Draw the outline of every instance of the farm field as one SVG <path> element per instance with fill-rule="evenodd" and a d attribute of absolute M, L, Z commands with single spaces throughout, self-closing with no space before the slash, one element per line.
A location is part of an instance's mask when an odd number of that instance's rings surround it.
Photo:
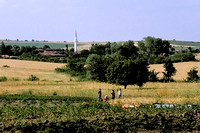
<path fill-rule="evenodd" d="M 200 42 L 184 41 L 170 41 L 169 40 L 170 44 L 180 45 L 178 46 L 182 46 L 185 47 L 183 46 L 190 47 L 195 47 L 199 48 L 200 46 Z"/>
<path fill-rule="evenodd" d="M 106 83 L 95 82 L 91 81 L 83 82 L 77 82 L 76 79 L 60 73 L 55 73 L 54 70 L 55 68 L 64 66 L 66 64 L 58 63 L 50 63 L 30 61 L 14 60 L 0 59 L 0 75 L 8 77 L 8 81 L 4 82 L 0 82 L 0 94 L 20 94 L 30 92 L 35 95 L 51 95 L 56 92 L 60 96 L 70 96 L 91 97 L 96 98 L 99 87 L 102 89 L 103 96 L 107 95 L 111 97 L 111 90 L 113 89 L 116 91 L 124 86 L 119 86 Z M 137 104 L 141 103 L 148 104 L 159 102 L 159 103 L 182 104 L 200 104 L 200 83 L 185 83 L 180 81 L 187 78 L 187 71 L 196 66 L 200 70 L 199 66 L 200 64 L 199 62 L 186 62 L 182 63 L 175 63 L 174 65 L 178 71 L 174 77 L 174 79 L 180 82 L 167 83 L 146 83 L 141 89 L 137 86 L 129 85 L 126 90 L 123 89 L 123 98 L 112 101 L 112 104 L 116 105 L 120 104 L 121 105 L 127 103 L 133 104 Z M 159 77 L 162 77 L 163 65 L 150 65 L 150 69 L 154 69 L 160 73 Z M 38 81 L 25 81 L 31 75 L 36 75 L 40 80 Z M 2 67 L 5 65 L 10 67 Z"/>
<path fill-rule="evenodd" d="M 0 131 L 3 132 L 155 132 L 181 132 L 179 131 L 188 132 L 198 132 L 199 128 L 200 121 L 199 116 L 200 118 L 199 106 L 186 107 L 184 106 L 179 106 L 171 108 L 165 107 L 157 107 L 153 105 L 142 105 L 137 108 L 124 109 L 120 106 L 113 106 L 105 102 L 97 102 L 96 99 L 84 97 L 75 97 L 43 96 L 36 96 L 29 94 L 25 94 L 21 95 L 6 95 L 0 96 Z"/>
<path fill-rule="evenodd" d="M 47 45 L 54 49 L 55 47 L 55 49 L 58 48 L 65 49 L 67 44 L 69 48 L 70 49 L 74 47 L 74 42 L 32 42 L 18 41 L 20 42 L 14 41 L 4 41 L 5 45 L 10 45 L 14 46 L 12 45 L 25 46 L 34 46 L 40 48 L 41 48 L 45 45 Z M 92 43 L 98 43 L 105 44 L 105 42 L 78 42 L 77 46 L 79 51 L 83 50 L 84 49 L 88 49 L 90 48 Z"/>
<path fill-rule="evenodd" d="M 200 83 L 186 83 L 182 82 L 164 83 L 147 83 L 141 88 L 134 86 L 128 86 L 126 90 L 122 89 L 122 98 L 108 101 L 108 103 L 101 102 L 97 102 L 97 93 L 100 87 L 102 90 L 102 96 L 108 95 L 110 98 L 112 89 L 116 90 L 124 87 L 110 84 L 90 81 L 84 82 L 79 82 L 75 79 L 63 74 L 53 72 L 55 68 L 64 66 L 66 64 L 58 63 L 51 63 L 31 61 L 16 60 L 0 59 L 0 76 L 5 76 L 9 79 L 4 82 L 0 82 L 0 132 L 55 132 L 62 132 L 66 131 L 75 132 L 89 131 L 96 132 L 121 132 L 125 131 L 130 132 L 151 132 L 192 131 L 196 132 L 200 130 L 200 113 L 199 111 L 200 107 L 196 105 L 200 105 Z M 185 105 L 183 104 L 195 105 L 188 108 L 184 106 L 180 107 L 166 108 L 167 107 L 158 108 L 154 107 L 154 103 L 174 104 Z M 192 67 L 191 63 L 175 64 L 177 71 L 187 68 Z M 125 104 L 141 105 L 139 108 L 123 109 L 121 106 Z M 38 81 L 26 81 L 26 80 L 30 74 L 37 76 L 40 80 Z M 155 69 L 162 72 L 161 65 L 154 65 L 149 67 L 151 69 Z M 181 80 L 181 73 L 177 73 L 173 79 Z M 197 62 L 192 62 L 196 65 Z"/>

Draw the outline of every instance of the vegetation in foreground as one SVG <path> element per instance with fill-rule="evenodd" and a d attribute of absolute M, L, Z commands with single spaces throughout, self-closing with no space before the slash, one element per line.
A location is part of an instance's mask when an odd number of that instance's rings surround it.
<path fill-rule="evenodd" d="M 0 98 L 0 132 L 13 132 L 11 131 L 19 132 L 67 132 L 65 131 L 74 132 L 125 132 L 150 131 L 150 130 L 160 132 L 185 131 L 195 131 L 200 130 L 200 111 L 200 106 L 185 107 L 185 106 L 170 107 L 165 107 L 157 108 L 153 105 L 142 105 L 137 108 L 124 109 L 120 106 L 113 106 L 106 102 L 97 102 L 96 99 L 84 97 L 70 97 L 48 96 L 35 96 L 28 94 L 30 95 L 1 95 Z"/>

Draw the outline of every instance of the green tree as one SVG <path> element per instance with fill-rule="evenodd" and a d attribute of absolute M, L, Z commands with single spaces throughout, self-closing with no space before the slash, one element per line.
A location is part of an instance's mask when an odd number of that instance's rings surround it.
<path fill-rule="evenodd" d="M 197 72 L 196 68 L 192 68 L 187 74 L 188 74 L 187 81 L 190 82 L 197 82 L 199 80 L 198 71 Z"/>
<path fill-rule="evenodd" d="M 148 73 L 147 62 L 143 60 L 139 60 L 134 62 L 134 61 L 129 59 L 127 60 L 122 60 L 114 61 L 107 69 L 107 71 L 106 76 L 109 83 L 111 83 L 119 85 L 123 85 L 125 89 L 126 89 L 128 85 L 133 85 L 135 84 L 141 87 L 142 85 L 148 81 Z"/>
<path fill-rule="evenodd" d="M 3 41 L 2 42 L 0 46 L 0 55 L 3 55 L 7 53 L 5 53 L 6 51 L 6 47 Z"/>
<path fill-rule="evenodd" d="M 157 76 L 159 73 L 160 72 L 155 72 L 155 70 L 151 70 L 153 71 L 149 71 L 149 77 L 148 78 L 150 82 L 157 82 L 159 80 Z"/>
<path fill-rule="evenodd" d="M 49 49 L 50 49 L 50 46 L 48 45 L 44 45 L 43 48 L 44 50 Z"/>
<path fill-rule="evenodd" d="M 130 57 L 135 58 L 137 55 L 137 49 L 134 44 L 134 42 L 129 40 L 130 41 L 124 42 L 124 44 L 119 47 L 117 51 L 118 51 L 119 54 L 128 58 Z"/>
<path fill-rule="evenodd" d="M 172 76 L 175 75 L 176 71 L 175 67 L 173 65 L 172 61 L 168 59 L 169 60 L 166 60 L 164 64 L 165 72 L 163 72 L 164 76 L 163 77 L 163 81 L 166 82 L 173 81 L 173 80 Z"/>
<path fill-rule="evenodd" d="M 87 72 L 89 79 L 101 81 L 106 81 L 106 77 L 105 77 L 107 66 L 108 68 L 108 64 L 106 64 L 106 61 L 104 56 L 101 56 L 96 54 L 93 54 L 89 55 L 89 56 L 86 61 L 86 66 Z"/>
<path fill-rule="evenodd" d="M 91 48 L 90 49 L 90 53 L 93 54 L 101 55 L 105 55 L 106 51 L 104 50 L 106 50 L 106 46 L 101 44 L 92 44 Z"/>
<path fill-rule="evenodd" d="M 163 40 L 159 38 L 156 38 L 148 36 L 149 37 L 144 38 L 144 41 L 142 41 L 138 42 L 139 53 L 145 55 L 147 58 L 152 57 L 167 56 L 171 55 L 173 52 L 174 51 L 170 44 L 167 40 Z"/>

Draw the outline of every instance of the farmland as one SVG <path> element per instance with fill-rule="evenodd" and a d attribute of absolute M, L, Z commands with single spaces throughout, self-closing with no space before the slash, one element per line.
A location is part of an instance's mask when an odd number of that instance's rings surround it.
<path fill-rule="evenodd" d="M 184 41 L 170 41 L 169 40 L 170 44 L 174 44 L 178 46 L 182 46 L 185 47 L 183 46 L 191 47 L 195 47 L 199 48 L 200 46 L 200 42 Z"/>
<path fill-rule="evenodd" d="M 62 49 L 67 47 L 66 46 L 67 44 L 70 50 L 71 47 L 72 49 L 74 45 L 73 42 L 33 42 L 17 41 L 4 41 L 5 45 L 9 45 L 14 46 L 12 45 L 17 45 L 21 47 L 22 46 L 34 46 L 40 48 L 41 48 L 45 45 L 47 45 L 54 49 L 58 48 Z M 88 49 L 90 47 L 91 43 L 89 42 L 81 42 L 77 44 L 77 45 L 79 49 L 80 50 L 84 49 Z"/>
<path fill-rule="evenodd" d="M 190 68 L 199 66 L 198 62 L 194 62 L 174 63 L 178 73 L 173 78 L 179 82 L 167 83 L 147 83 L 141 88 L 132 85 L 128 86 L 126 90 L 122 90 L 122 99 L 109 100 L 108 103 L 97 103 L 96 100 L 98 89 L 101 88 L 103 96 L 108 95 L 110 98 L 112 89 L 116 90 L 123 87 L 106 83 L 94 82 L 95 81 L 80 82 L 73 78 L 63 74 L 55 73 L 54 69 L 66 65 L 61 63 L 50 63 L 16 60 L 12 60 L 0 59 L 0 76 L 5 76 L 9 79 L 4 82 L 0 82 L 0 110 L 1 116 L 0 131 L 13 131 L 26 132 L 30 130 L 34 132 L 38 131 L 42 132 L 65 131 L 75 131 L 110 132 L 131 131 L 133 132 L 150 130 L 159 132 L 162 131 L 195 131 L 200 130 L 200 121 L 199 106 L 195 106 L 194 108 L 152 108 L 153 103 L 177 104 L 181 105 L 185 104 L 196 105 L 200 105 L 200 83 L 187 83 L 180 81 L 186 78 L 187 72 Z M 137 109 L 129 109 L 125 110 L 120 107 L 125 103 L 144 105 Z M 151 65 L 150 68 L 160 72 L 163 70 L 162 65 Z M 40 79 L 37 81 L 28 81 L 26 80 L 31 74 L 36 76 Z"/>
<path fill-rule="evenodd" d="M 0 105 L 1 103 L 0 112 L 1 114 L 0 131 L 9 132 L 76 132 L 132 132 L 145 131 L 160 132 L 183 131 L 195 131 L 200 130 L 199 123 L 200 125 L 199 116 L 200 118 L 199 110 L 199 106 L 191 107 L 180 107 L 168 108 L 164 107 L 160 108 L 157 108 L 152 105 L 142 105 L 136 109 L 122 109 L 121 106 L 113 106 L 107 103 L 98 102 L 94 99 L 85 97 L 69 97 L 47 96 L 34 96 L 25 94 L 27 95 L 10 95 L 0 96 Z"/>

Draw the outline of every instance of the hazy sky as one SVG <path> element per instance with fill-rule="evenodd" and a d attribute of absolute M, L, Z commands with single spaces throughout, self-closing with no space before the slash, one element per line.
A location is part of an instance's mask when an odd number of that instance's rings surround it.
<path fill-rule="evenodd" d="M 29 40 L 33 39 L 38 40 L 61 41 L 73 41 L 75 29 L 78 31 L 78 39 L 80 42 L 89 41 L 122 41 L 135 40 L 133 41 L 141 40 L 145 37 L 152 36 L 170 40 L 172 39 L 194 41 L 200 41 L 200 0 L 0 0 L 0 39 L 12 39 Z"/>

